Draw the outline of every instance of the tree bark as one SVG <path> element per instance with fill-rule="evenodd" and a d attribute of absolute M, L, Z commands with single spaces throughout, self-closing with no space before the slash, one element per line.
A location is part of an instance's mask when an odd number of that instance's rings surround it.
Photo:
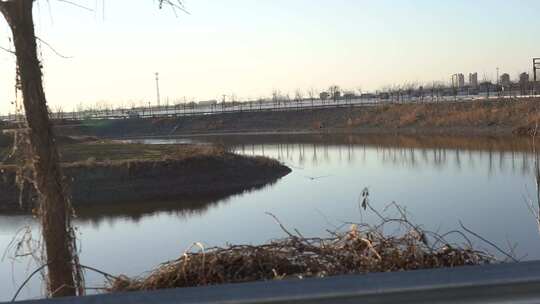
<path fill-rule="evenodd" d="M 7 21 L 12 31 L 14 44 L 26 118 L 29 129 L 29 138 L 31 146 L 32 156 L 31 162 L 34 168 L 34 180 L 36 188 L 40 196 L 40 214 L 43 238 L 45 243 L 48 269 L 48 289 L 51 297 L 73 296 L 76 294 L 72 248 L 72 240 L 70 236 L 70 216 L 71 209 L 63 184 L 63 177 L 59 163 L 59 156 L 49 118 L 42 81 L 41 65 L 37 57 L 36 40 L 32 12 L 33 0 L 16 0 L 0 1 L 0 10 Z"/>

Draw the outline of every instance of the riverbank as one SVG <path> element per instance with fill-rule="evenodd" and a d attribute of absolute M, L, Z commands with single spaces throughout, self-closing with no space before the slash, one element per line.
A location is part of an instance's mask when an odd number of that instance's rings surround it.
<path fill-rule="evenodd" d="M 540 118 L 538 99 L 519 100 L 504 99 L 496 101 L 483 101 L 448 103 L 402 104 L 384 104 L 359 107 L 351 107 L 275 112 L 244 112 L 197 116 L 138 119 L 110 120 L 90 120 L 58 125 L 57 132 L 62 135 L 95 136 L 103 138 L 115 138 L 161 136 L 175 136 L 201 134 L 246 133 L 345 133 L 368 134 L 393 134 L 482 135 L 499 136 L 503 135 L 526 134 L 534 122 Z"/>
<path fill-rule="evenodd" d="M 163 145 L 159 146 L 136 145 L 105 143 L 72 145 L 61 147 L 64 172 L 74 206 L 89 206 L 101 204 L 109 204 L 162 201 L 178 201 L 187 200 L 200 196 L 225 197 L 257 188 L 276 181 L 291 170 L 275 160 L 263 157 L 247 157 L 230 153 L 219 147 L 186 145 L 182 146 Z M 37 195 L 26 181 L 21 189 L 20 178 L 17 178 L 17 165 L 1 165 L 2 177 L 0 181 L 0 211 L 6 212 L 27 211 L 32 210 Z"/>

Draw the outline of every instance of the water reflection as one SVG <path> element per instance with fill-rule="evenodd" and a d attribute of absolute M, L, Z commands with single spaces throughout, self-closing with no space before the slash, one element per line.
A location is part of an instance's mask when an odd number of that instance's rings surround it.
<path fill-rule="evenodd" d="M 283 236 L 283 232 L 264 212 L 273 212 L 287 227 L 296 228 L 307 236 L 324 236 L 332 224 L 338 225 L 343 222 L 377 221 L 368 214 L 358 215 L 358 198 L 363 188 L 369 186 L 373 206 L 381 209 L 393 200 L 406 207 L 413 221 L 432 231 L 447 231 L 459 228 L 459 220 L 469 228 L 505 249 L 508 243 L 517 243 L 516 256 L 526 256 L 525 260 L 540 260 L 540 239 L 537 220 L 524 200 L 528 190 L 533 195 L 535 188 L 534 175 L 535 169 L 528 139 L 390 136 L 307 135 L 289 136 L 247 136 L 197 137 L 193 141 L 221 144 L 233 151 L 247 155 L 264 155 L 277 158 L 291 167 L 294 171 L 274 184 L 260 189 L 166 202 L 103 206 L 79 209 L 77 223 L 80 229 L 83 248 L 81 258 L 83 263 L 116 274 L 138 275 L 164 261 L 176 258 L 194 242 L 202 242 L 207 246 L 246 243 L 257 244 Z M 28 216 L 0 216 L 0 249 L 3 249 L 24 222 L 33 220 Z M 12 271 L 11 265 L 0 262 L 0 283 L 0 300 L 5 300 L 15 289 L 17 284 L 9 284 Z M 15 272 L 19 275 L 17 283 L 24 279 L 24 269 L 18 266 Z M 27 293 L 27 297 L 32 297 L 39 293 L 38 281 L 34 290 Z M 168 138 L 146 143 L 168 144 Z M 88 282 L 102 283 L 101 277 L 90 278 Z M 330 176 L 323 179 L 311 180 L 308 176 Z M 486 248 L 482 242 L 475 242 L 481 248 Z"/>
<path fill-rule="evenodd" d="M 179 219 L 188 219 L 196 216 L 201 217 L 210 210 L 218 206 L 227 204 L 231 201 L 235 199 L 259 190 L 268 189 L 274 186 L 277 181 L 277 179 L 267 184 L 260 186 L 256 186 L 241 190 L 208 194 L 208 195 L 192 197 L 184 197 L 178 200 L 170 201 L 146 202 L 107 204 L 105 203 L 92 206 L 80 206 L 76 207 L 77 223 L 84 224 L 90 224 L 96 228 L 105 223 L 112 224 L 118 219 L 127 220 L 134 223 L 138 223 L 146 217 L 150 217 L 158 214 L 169 216 L 173 216 Z"/>
<path fill-rule="evenodd" d="M 431 147 L 428 143 L 416 141 L 408 147 L 402 146 L 403 142 L 407 140 L 402 137 L 393 137 L 394 142 L 388 140 L 383 143 L 379 140 L 371 143 L 368 138 L 348 136 L 346 144 L 338 144 L 325 142 L 313 143 L 253 143 L 249 144 L 237 142 L 237 138 L 220 138 L 219 143 L 225 145 L 230 151 L 246 155 L 262 155 L 276 158 L 294 168 L 300 169 L 307 165 L 312 166 L 317 166 L 334 162 L 355 165 L 367 165 L 367 155 L 374 152 L 381 163 L 389 166 L 416 169 L 430 167 L 442 170 L 453 168 L 460 170 L 465 166 L 476 169 L 483 170 L 489 177 L 496 173 L 529 175 L 532 171 L 534 161 L 530 152 L 527 140 L 517 143 L 511 140 L 507 145 L 495 139 L 484 139 L 470 146 L 466 141 L 464 147 Z M 441 144 L 441 138 L 432 144 Z M 448 138 L 452 142 L 458 142 L 453 138 Z M 250 137 L 242 139 L 249 141 Z M 215 141 L 212 137 L 209 141 Z"/>

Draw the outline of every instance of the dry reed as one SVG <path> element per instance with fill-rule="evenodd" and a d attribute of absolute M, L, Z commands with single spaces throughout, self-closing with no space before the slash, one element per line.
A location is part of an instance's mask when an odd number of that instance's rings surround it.
<path fill-rule="evenodd" d="M 364 209 L 368 207 L 381 217 L 381 223 L 375 226 L 351 223 L 349 230 L 339 232 L 329 231 L 330 236 L 326 238 L 305 238 L 296 229 L 294 234 L 288 231 L 274 215 L 270 214 L 289 237 L 261 245 L 236 245 L 223 248 L 218 247 L 206 249 L 200 244 L 196 244 L 176 260 L 162 264 L 145 277 L 129 278 L 123 275 L 112 280 L 107 288 L 108 292 L 117 292 L 200 286 L 253 281 L 330 276 L 337 275 L 413 270 L 420 269 L 485 264 L 493 262 L 496 258 L 483 252 L 474 250 L 471 243 L 464 234 L 458 231 L 452 231 L 464 240 L 464 247 L 444 240 L 449 234 L 441 235 L 423 230 L 409 221 L 403 209 L 394 204 L 399 215 L 396 219 L 384 217 L 370 206 L 366 196 L 361 204 Z M 398 231 L 390 235 L 384 233 L 385 227 Z"/>

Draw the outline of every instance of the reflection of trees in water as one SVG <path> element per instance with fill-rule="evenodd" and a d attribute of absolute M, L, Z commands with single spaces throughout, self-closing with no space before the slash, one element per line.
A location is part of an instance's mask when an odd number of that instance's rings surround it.
<path fill-rule="evenodd" d="M 312 159 L 312 163 L 313 165 L 317 165 L 318 163 L 317 149 L 317 145 L 315 144 L 311 145 L 313 146 L 313 151 L 312 155 L 313 155 Z"/>
<path fill-rule="evenodd" d="M 488 159 L 489 157 L 488 166 L 488 176 L 490 176 L 490 178 L 493 174 L 493 154 L 491 148 L 488 152 Z"/>
<path fill-rule="evenodd" d="M 461 159 L 460 151 L 457 149 L 454 150 L 455 155 L 454 160 L 455 158 L 455 167 L 459 170 L 461 170 L 462 166 Z"/>
<path fill-rule="evenodd" d="M 324 158 L 326 163 L 328 163 L 330 161 L 329 150 L 328 145 L 326 144 L 323 145 L 324 153 Z"/>
<path fill-rule="evenodd" d="M 298 161 L 299 165 L 302 166 L 305 164 L 305 146 L 300 144 L 298 144 L 298 152 L 299 150 Z"/>
<path fill-rule="evenodd" d="M 475 167 L 475 162 L 473 157 L 473 153 L 472 150 L 469 150 L 468 153 L 468 164 L 469 168 L 474 169 Z"/>
<path fill-rule="evenodd" d="M 498 154 L 499 158 L 499 167 L 502 172 L 504 172 L 506 169 L 506 163 L 504 161 L 504 152 L 503 154 L 500 150 Z"/>
<path fill-rule="evenodd" d="M 179 218 L 189 218 L 195 216 L 200 216 L 219 205 L 228 203 L 234 197 L 241 196 L 256 191 L 273 186 L 277 181 L 277 179 L 265 185 L 228 191 L 228 192 L 206 194 L 205 196 L 187 197 L 177 201 L 157 202 L 127 203 L 97 205 L 89 207 L 77 207 L 77 222 L 82 223 L 88 222 L 97 227 L 106 222 L 112 225 L 119 219 L 125 219 L 137 223 L 146 217 L 158 214 L 166 214 L 175 216 Z"/>
<path fill-rule="evenodd" d="M 523 175 L 529 174 L 530 170 L 530 156 L 526 155 L 527 154 L 523 154 L 521 155 L 522 159 L 522 165 L 521 170 Z"/>
<path fill-rule="evenodd" d="M 535 184 L 536 190 L 533 198 L 530 193 L 526 197 L 529 209 L 536 221 L 536 225 L 539 233 L 540 233 L 540 152 L 535 148 L 533 148 L 533 174 L 535 178 Z"/>
<path fill-rule="evenodd" d="M 257 155 L 263 155 L 275 158 L 283 162 L 293 165 L 303 166 L 308 158 L 311 165 L 316 167 L 324 163 L 336 162 L 354 164 L 359 161 L 364 164 L 369 161 L 368 153 L 374 156 L 384 164 L 389 164 L 396 167 L 405 167 L 415 169 L 426 167 L 431 167 L 440 170 L 452 168 L 459 170 L 466 168 L 475 169 L 484 167 L 488 176 L 492 176 L 498 173 L 509 173 L 526 175 L 531 173 L 532 156 L 529 152 L 507 150 L 501 152 L 491 148 L 484 150 L 468 150 L 456 148 L 424 148 L 402 147 L 391 147 L 363 144 L 346 144 L 340 145 L 321 143 L 283 143 L 273 144 L 264 144 L 252 145 L 252 149 L 246 154 Z M 246 149 L 240 145 L 231 147 L 232 152 L 245 153 Z"/>

